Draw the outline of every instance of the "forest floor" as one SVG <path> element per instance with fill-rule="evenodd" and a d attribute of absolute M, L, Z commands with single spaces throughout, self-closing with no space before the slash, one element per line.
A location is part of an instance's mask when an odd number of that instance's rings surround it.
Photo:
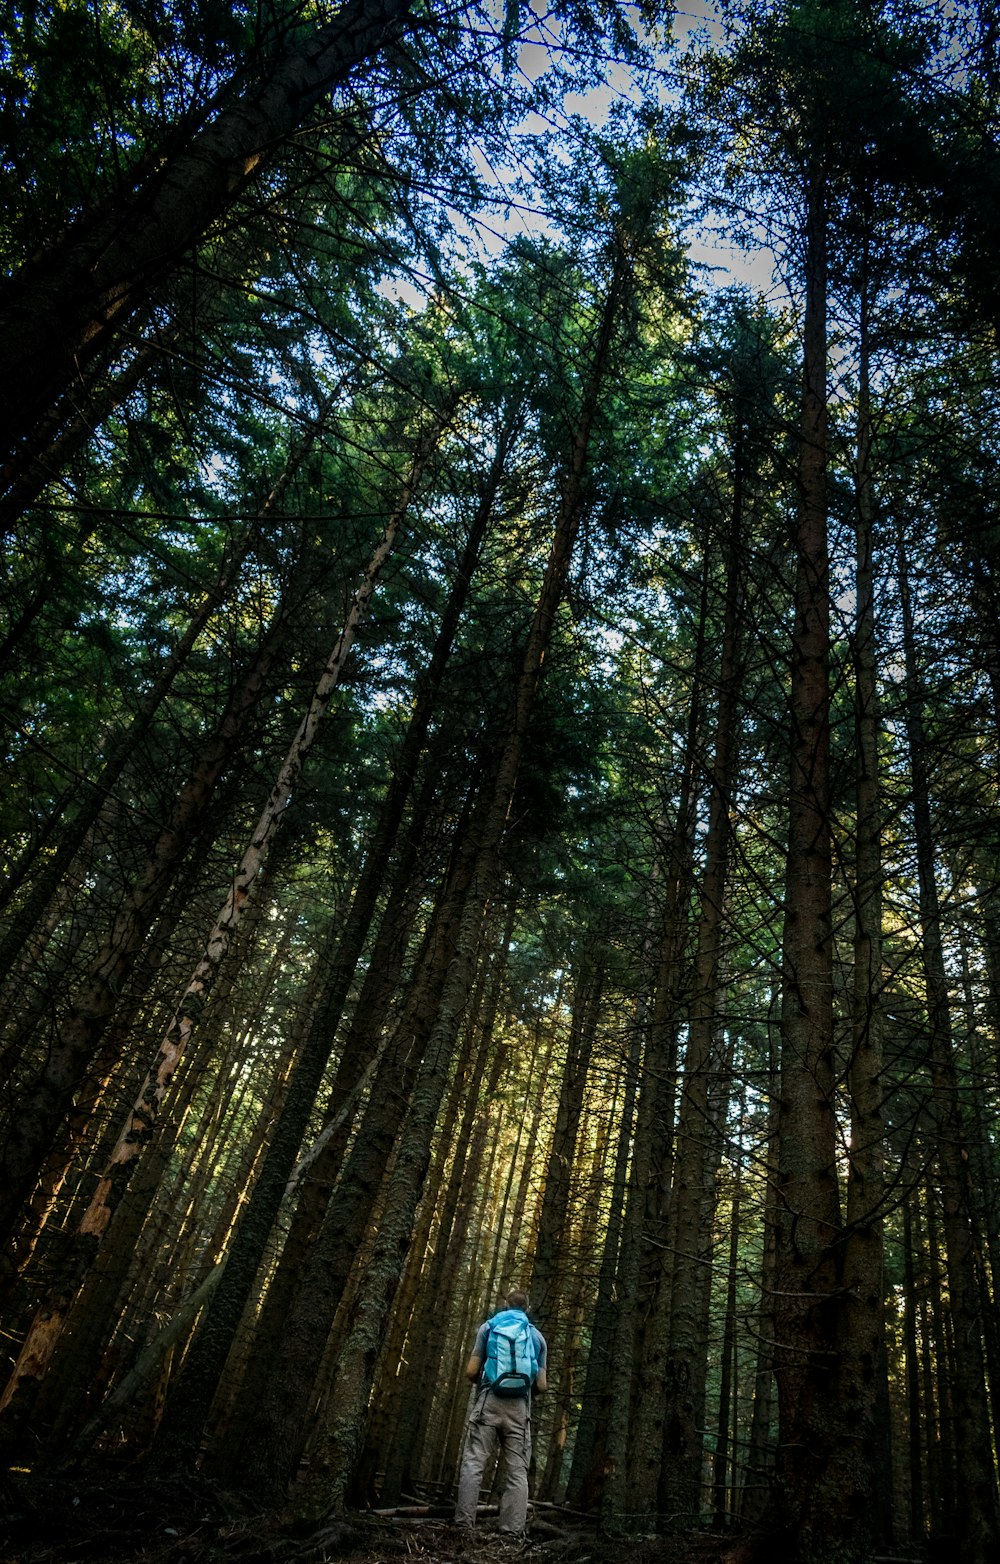
<path fill-rule="evenodd" d="M 534 1509 L 526 1539 L 513 1541 L 500 1537 L 489 1514 L 474 1532 L 457 1530 L 441 1515 L 359 1513 L 317 1528 L 297 1528 L 272 1515 L 253 1516 L 232 1496 L 203 1484 L 177 1480 L 158 1483 L 133 1479 L 91 1482 L 14 1477 L 7 1484 L 0 1509 L 0 1564 L 335 1564 L 403 1564 L 504 1564 L 522 1557 L 534 1564 L 740 1564 L 741 1549 L 735 1538 L 701 1534 L 691 1538 L 612 1539 L 599 1533 L 595 1521 L 554 1506 Z"/>

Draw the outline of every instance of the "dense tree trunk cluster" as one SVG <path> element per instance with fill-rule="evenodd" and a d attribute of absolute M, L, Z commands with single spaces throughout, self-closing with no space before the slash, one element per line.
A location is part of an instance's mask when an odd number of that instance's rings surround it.
<path fill-rule="evenodd" d="M 466 1415 L 464 1364 L 478 1324 L 520 1285 L 549 1344 L 549 1391 L 532 1405 L 534 1495 L 585 1511 L 610 1534 L 732 1532 L 763 1560 L 845 1564 L 929 1542 L 960 1564 L 992 1564 L 1000 1547 L 1000 1162 L 1000 544 L 995 300 L 974 257 L 991 226 L 972 190 L 995 183 L 996 40 L 972 7 L 856 7 L 843 0 L 726 5 L 717 37 L 624 29 L 615 8 L 564 8 L 554 35 L 528 10 L 451 9 L 372 0 L 237 18 L 204 1 L 194 33 L 184 10 L 84 5 L 20 16 L 0 73 L 24 140 L 4 168 L 4 517 L 0 641 L 5 787 L 0 810 L 0 1300 L 3 1310 L 0 1452 L 19 1473 L 196 1474 L 302 1522 L 452 1493 Z M 714 212 L 748 265 L 774 267 L 770 298 L 736 282 L 699 290 L 684 257 L 694 209 Z M 630 85 L 606 123 L 586 86 L 613 58 Z M 514 143 L 523 143 L 521 220 L 511 215 Z M 74 56 L 84 88 L 76 112 L 63 64 Z"/>

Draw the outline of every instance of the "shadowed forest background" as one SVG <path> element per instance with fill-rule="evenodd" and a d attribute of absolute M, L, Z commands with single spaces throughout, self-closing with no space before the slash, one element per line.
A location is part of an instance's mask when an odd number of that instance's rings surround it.
<path fill-rule="evenodd" d="M 518 1285 L 549 1345 L 549 1392 L 534 1403 L 534 1492 L 622 1538 L 664 1536 L 664 1559 L 702 1535 L 778 1564 L 850 1564 L 885 1555 L 996 1564 L 1000 1417 L 1000 426 L 998 416 L 1000 20 L 972 0 L 725 0 L 707 23 L 657 4 L 283 0 L 23 0 L 2 6 L 0 596 L 0 1187 L 4 1500 L 20 1560 L 73 1485 L 218 1496 L 309 1533 L 349 1513 L 450 1500 L 467 1404 L 462 1371 L 477 1325 Z"/>

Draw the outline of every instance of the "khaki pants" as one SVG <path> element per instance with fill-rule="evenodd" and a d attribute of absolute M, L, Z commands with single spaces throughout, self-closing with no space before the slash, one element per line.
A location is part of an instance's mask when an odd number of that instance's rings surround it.
<path fill-rule="evenodd" d="M 528 1497 L 528 1472 L 531 1452 L 530 1399 L 498 1397 L 489 1391 L 476 1391 L 472 1400 L 460 1470 L 455 1517 L 455 1525 L 470 1527 L 475 1526 L 476 1510 L 484 1469 L 500 1448 L 504 1463 L 503 1487 L 500 1502 L 499 1527 L 502 1532 L 521 1534 L 526 1528 Z"/>

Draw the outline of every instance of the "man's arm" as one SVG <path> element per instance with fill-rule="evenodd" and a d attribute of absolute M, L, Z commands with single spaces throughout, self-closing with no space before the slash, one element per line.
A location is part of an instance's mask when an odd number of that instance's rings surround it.
<path fill-rule="evenodd" d="M 475 1383 L 478 1380 L 484 1359 L 474 1353 L 470 1357 L 466 1366 L 465 1373 L 467 1378 Z"/>
<path fill-rule="evenodd" d="M 534 1332 L 536 1353 L 538 1365 L 537 1374 L 533 1388 L 536 1393 L 544 1393 L 547 1389 L 547 1344 L 545 1339 L 537 1329 L 533 1327 Z"/>

